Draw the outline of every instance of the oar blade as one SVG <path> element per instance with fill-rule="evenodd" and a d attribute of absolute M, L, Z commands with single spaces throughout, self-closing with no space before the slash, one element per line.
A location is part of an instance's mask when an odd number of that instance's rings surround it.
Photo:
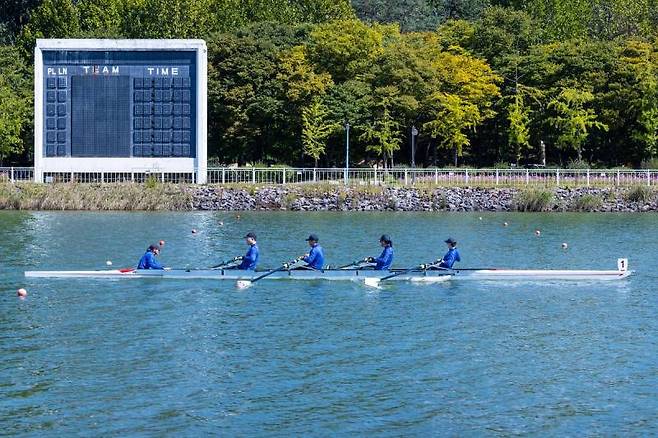
<path fill-rule="evenodd" d="M 252 281 L 248 280 L 238 280 L 236 283 L 236 288 L 240 290 L 248 289 L 252 285 Z"/>
<path fill-rule="evenodd" d="M 379 289 L 380 287 L 380 280 L 379 278 L 375 278 L 369 277 L 364 279 L 364 283 L 366 286 Z"/>

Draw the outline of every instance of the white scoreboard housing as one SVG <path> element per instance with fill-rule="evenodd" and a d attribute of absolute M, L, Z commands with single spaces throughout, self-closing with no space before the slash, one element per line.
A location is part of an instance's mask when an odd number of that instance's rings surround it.
<path fill-rule="evenodd" d="M 51 180 L 53 175 L 68 175 L 111 174 L 132 175 L 161 174 L 190 175 L 195 182 L 204 184 L 207 177 L 207 49 L 204 40 L 118 40 L 96 39 L 38 39 L 35 50 L 35 145 L 34 149 L 35 181 Z"/>

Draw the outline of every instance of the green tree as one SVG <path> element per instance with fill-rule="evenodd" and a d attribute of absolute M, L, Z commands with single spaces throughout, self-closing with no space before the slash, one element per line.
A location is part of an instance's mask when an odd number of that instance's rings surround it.
<path fill-rule="evenodd" d="M 25 56 L 31 58 L 37 38 L 69 38 L 79 36 L 81 33 L 79 13 L 72 0 L 44 0 L 42 4 L 32 11 L 29 22 L 23 29 L 19 43 Z"/>
<path fill-rule="evenodd" d="M 591 92 L 570 88 L 563 88 L 558 95 L 551 100 L 548 104 L 548 108 L 553 110 L 555 114 L 549 118 L 549 122 L 558 130 L 557 146 L 564 150 L 576 150 L 578 162 L 582 160 L 582 147 L 589 134 L 589 130 L 594 128 L 608 131 L 608 126 L 598 121 L 595 111 L 584 106 L 595 99 Z"/>
<path fill-rule="evenodd" d="M 334 82 L 339 83 L 360 76 L 370 68 L 372 64 L 383 51 L 384 34 L 387 30 L 385 26 L 375 25 L 370 26 L 357 20 L 340 20 L 319 25 L 312 30 L 307 46 L 309 60 L 322 71 L 330 74 Z M 391 31 L 396 28 L 387 28 Z"/>
<path fill-rule="evenodd" d="M 456 166 L 459 155 L 462 156 L 465 147 L 471 144 L 467 132 L 474 132 L 481 123 L 495 114 L 492 108 L 494 98 L 500 95 L 497 83 L 500 79 L 485 62 L 474 58 L 466 54 L 443 52 L 432 63 L 436 72 L 433 78 L 434 86 L 434 91 L 430 93 L 424 104 L 425 120 L 422 127 L 439 141 L 439 146 L 453 151 L 453 160 Z"/>
<path fill-rule="evenodd" d="M 526 105 L 522 94 L 518 93 L 512 97 L 512 101 L 507 108 L 508 110 L 507 117 L 509 124 L 508 136 L 510 148 L 518 165 L 524 153 L 528 151 L 531 147 L 529 142 L 530 138 L 529 131 L 529 122 L 530 108 Z"/>
<path fill-rule="evenodd" d="M 305 46 L 296 46 L 282 53 L 279 62 L 279 72 L 276 78 L 287 86 L 287 96 L 290 101 L 303 104 L 309 103 L 314 98 L 319 95 L 324 95 L 327 89 L 333 85 L 332 77 L 327 73 L 316 73 L 313 66 L 309 63 L 307 59 Z"/>
<path fill-rule="evenodd" d="M 212 13 L 215 2 L 211 0 L 142 0 L 144 3 L 134 3 L 129 10 L 130 14 L 126 29 L 126 33 L 133 38 L 205 38 L 218 28 L 216 20 L 216 15 Z"/>
<path fill-rule="evenodd" d="M 376 89 L 375 92 L 374 113 L 370 123 L 358 127 L 362 132 L 360 139 L 368 143 L 365 150 L 374 152 L 384 159 L 384 166 L 386 169 L 388 160 L 393 164 L 393 154 L 400 148 L 401 140 L 400 123 L 392 116 L 392 107 L 397 97 L 398 91 L 395 87 L 390 86 Z"/>
<path fill-rule="evenodd" d="M 326 144 L 326 140 L 332 132 L 336 131 L 339 126 L 328 119 L 329 111 L 319 98 L 314 98 L 309 105 L 302 108 L 302 121 L 303 125 L 302 134 L 303 154 L 314 159 L 314 166 L 317 167 L 318 161 L 321 155 L 325 154 Z"/>
<path fill-rule="evenodd" d="M 13 44 L 20 33 L 23 26 L 28 22 L 30 11 L 41 3 L 42 0 L 0 0 L 0 11 L 2 11 L 2 15 L 0 15 L 0 44 Z"/>
<path fill-rule="evenodd" d="M 14 47 L 8 46 L 0 46 L 0 166 L 3 160 L 10 156 L 20 154 L 24 151 L 25 139 L 25 132 L 31 128 L 32 116 L 32 89 L 29 77 L 29 71 Z"/>
<path fill-rule="evenodd" d="M 281 71 L 280 64 L 283 53 L 302 43 L 308 35 L 308 29 L 305 25 L 296 27 L 271 23 L 262 23 L 246 27 L 232 34 L 217 34 L 208 40 L 208 56 L 209 152 L 224 163 L 253 161 L 277 161 L 294 159 L 301 156 L 301 145 L 298 138 L 301 129 L 298 106 L 290 102 L 287 96 L 288 87 L 280 78 Z"/>
<path fill-rule="evenodd" d="M 614 89 L 618 90 L 618 98 L 625 102 L 624 111 L 619 112 L 627 118 L 626 128 L 632 130 L 632 137 L 638 144 L 639 160 L 650 160 L 656 156 L 658 144 L 658 54 L 655 47 L 648 43 L 635 40 L 628 40 L 621 49 L 618 66 L 619 66 L 617 80 L 621 83 L 613 83 Z M 627 123 L 635 119 L 635 123 Z"/>

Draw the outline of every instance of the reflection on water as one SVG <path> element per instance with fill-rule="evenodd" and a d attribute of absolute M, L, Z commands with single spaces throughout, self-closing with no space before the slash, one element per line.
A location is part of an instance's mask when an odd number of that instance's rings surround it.
<path fill-rule="evenodd" d="M 658 379 L 656 368 L 656 241 L 657 215 L 542 214 L 355 214 L 241 213 L 239 219 L 232 213 L 0 213 L 0 275 L 5 293 L 0 300 L 0 406 L 0 429 L 9 434 L 135 434 L 317 435 L 354 434 L 403 435 L 578 434 L 585 430 L 598 435 L 655 435 Z M 338 264 L 378 253 L 377 238 L 384 232 L 393 235 L 397 266 L 409 266 L 441 256 L 446 236 L 458 238 L 464 266 L 532 268 L 615 268 L 617 257 L 627 256 L 636 274 L 627 281 L 608 283 L 457 283 L 428 286 L 397 284 L 376 292 L 353 283 L 264 281 L 244 292 L 217 281 L 101 280 L 23 279 L 25 269 L 103 269 L 108 259 L 116 266 L 133 266 L 149 243 L 167 240 L 161 259 L 169 266 L 204 267 L 245 251 L 241 237 L 248 231 L 258 232 L 263 266 L 274 266 L 307 250 L 304 239 L 311 231 L 319 234 L 330 264 Z M 15 299 L 15 288 L 25 286 L 31 294 L 23 301 Z"/>

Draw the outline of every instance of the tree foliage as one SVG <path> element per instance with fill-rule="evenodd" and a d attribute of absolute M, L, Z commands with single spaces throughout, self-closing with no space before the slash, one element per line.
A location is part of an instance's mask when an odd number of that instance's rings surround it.
<path fill-rule="evenodd" d="M 416 158 L 423 165 L 464 164 L 486 166 L 503 160 L 521 165 L 541 162 L 539 145 L 545 143 L 547 161 L 559 164 L 582 158 L 599 165 L 638 165 L 658 155 L 658 0 L 231 0 L 1 0 L 0 39 L 14 46 L 2 48 L 1 96 L 2 156 L 18 157 L 30 135 L 31 72 L 28 68 L 36 38 L 204 38 L 208 43 L 208 113 L 209 153 L 217 163 L 250 162 L 338 165 L 344 160 L 344 125 L 352 126 L 351 159 L 360 164 L 406 159 L 411 125 L 420 128 Z"/>
<path fill-rule="evenodd" d="M 32 97 L 31 82 L 28 78 L 28 69 L 20 57 L 16 49 L 10 46 L 0 46 L 0 163 L 9 156 L 23 153 L 25 145 L 25 131 L 31 121 Z"/>

